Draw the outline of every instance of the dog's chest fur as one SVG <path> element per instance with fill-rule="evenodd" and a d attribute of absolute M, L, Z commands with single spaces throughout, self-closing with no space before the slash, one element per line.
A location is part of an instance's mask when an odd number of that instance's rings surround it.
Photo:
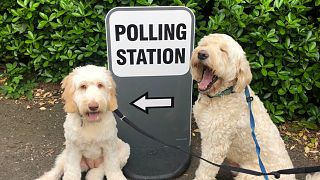
<path fill-rule="evenodd" d="M 243 122 L 239 119 L 249 118 L 248 113 L 248 109 L 245 101 L 245 97 L 237 93 L 238 94 L 233 94 L 221 97 L 211 98 L 201 95 L 198 100 L 195 104 L 193 108 L 194 116 L 198 126 L 202 132 L 209 128 L 212 128 L 222 126 L 233 126 L 229 128 L 245 126 Z"/>
<path fill-rule="evenodd" d="M 68 115 L 64 124 L 65 134 L 66 141 L 75 144 L 79 148 L 84 157 L 95 159 L 98 158 L 102 155 L 103 148 L 102 145 L 108 144 L 108 140 L 113 139 L 117 136 L 116 122 L 113 115 L 109 115 L 98 122 L 81 122 L 80 116 Z M 68 116 L 73 116 L 69 119 Z"/>

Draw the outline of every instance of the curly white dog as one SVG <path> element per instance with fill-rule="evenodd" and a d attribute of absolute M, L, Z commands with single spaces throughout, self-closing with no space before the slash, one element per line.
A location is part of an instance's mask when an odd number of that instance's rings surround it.
<path fill-rule="evenodd" d="M 38 179 L 45 180 L 58 180 L 63 175 L 63 180 L 79 180 L 81 177 L 81 172 L 90 169 L 86 175 L 86 179 L 93 180 L 102 180 L 105 174 L 109 180 L 121 180 L 126 179 L 121 170 L 126 163 L 130 153 L 129 145 L 118 138 L 117 135 L 116 121 L 112 113 L 117 107 L 115 84 L 110 74 L 105 68 L 92 65 L 75 68 L 62 82 L 62 87 L 64 90 L 62 97 L 65 102 L 64 108 L 67 113 L 66 120 L 64 124 L 65 137 L 66 141 L 66 148 L 56 159 L 55 167 Z"/>
<path fill-rule="evenodd" d="M 245 53 L 239 44 L 229 36 L 224 34 L 211 34 L 201 39 L 196 49 L 194 49 L 191 60 L 191 71 L 193 79 L 197 81 L 200 94 L 193 108 L 194 117 L 200 130 L 202 142 L 201 141 L 202 156 L 207 159 L 216 163 L 222 163 L 225 158 L 240 165 L 239 167 L 260 171 L 254 144 L 251 134 L 249 119 L 249 111 L 245 96 L 244 89 L 250 83 L 252 76 L 249 64 L 246 58 Z M 271 120 L 263 104 L 250 88 L 250 93 L 253 98 L 252 107 L 256 125 L 256 135 L 261 147 L 261 157 L 268 172 L 281 169 L 290 168 L 294 168 L 277 128 Z M 218 169 L 205 162 L 201 161 L 196 173 L 196 179 L 203 180 L 215 179 Z M 256 180 L 265 178 L 239 173 L 234 179 L 251 179 Z M 295 179 L 295 175 L 282 175 L 280 179 L 287 180 L 291 180 Z"/>

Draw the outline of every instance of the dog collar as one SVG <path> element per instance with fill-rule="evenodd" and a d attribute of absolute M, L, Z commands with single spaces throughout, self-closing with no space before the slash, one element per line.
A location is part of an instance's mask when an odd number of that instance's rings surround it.
<path fill-rule="evenodd" d="M 218 93 L 213 96 L 211 96 L 208 94 L 206 95 L 210 98 L 220 97 L 228 95 L 232 93 L 234 93 L 233 88 L 233 86 L 232 86 L 228 88 L 223 91 Z"/>

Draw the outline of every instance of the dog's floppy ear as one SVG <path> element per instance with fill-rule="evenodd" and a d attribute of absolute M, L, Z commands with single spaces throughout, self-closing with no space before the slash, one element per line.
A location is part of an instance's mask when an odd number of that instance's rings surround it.
<path fill-rule="evenodd" d="M 69 113 L 73 113 L 77 112 L 77 107 L 73 99 L 74 94 L 75 90 L 74 83 L 73 85 L 73 81 L 74 71 L 67 76 L 65 77 L 61 83 L 61 86 L 63 90 L 62 97 L 65 103 L 64 108 L 65 112 Z"/>
<path fill-rule="evenodd" d="M 240 59 L 237 66 L 237 80 L 233 90 L 236 92 L 241 92 L 246 86 L 250 84 L 252 77 L 252 76 L 249 63 L 246 59 L 245 54 L 243 54 Z"/>
<path fill-rule="evenodd" d="M 112 77 L 110 72 L 108 71 L 107 72 L 108 82 L 110 85 L 108 88 L 109 92 L 108 101 L 107 110 L 109 111 L 113 111 L 117 109 L 118 107 L 118 105 L 116 95 L 116 85 Z"/>

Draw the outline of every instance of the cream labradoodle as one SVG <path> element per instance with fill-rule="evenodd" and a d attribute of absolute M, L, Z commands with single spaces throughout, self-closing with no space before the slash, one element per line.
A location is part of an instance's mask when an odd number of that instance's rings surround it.
<path fill-rule="evenodd" d="M 121 170 L 126 163 L 130 153 L 129 145 L 118 138 L 117 134 L 116 121 L 113 115 L 112 111 L 117 108 L 116 91 L 116 86 L 110 74 L 105 68 L 92 65 L 87 66 L 75 68 L 62 82 L 62 89 L 64 89 L 62 97 L 65 102 L 64 110 L 67 112 L 66 120 L 64 124 L 64 128 L 66 143 L 66 147 L 62 153 L 57 157 L 54 168 L 53 168 L 38 179 L 43 180 L 58 180 L 63 174 L 63 180 L 79 180 L 81 177 L 81 171 L 89 170 L 85 179 L 94 180 L 102 180 L 105 174 L 109 180 L 122 180 L 126 179 Z"/>
<path fill-rule="evenodd" d="M 245 87 L 248 86 L 252 78 L 249 64 L 246 58 L 245 53 L 239 44 L 229 36 L 224 34 L 211 34 L 201 39 L 196 49 L 194 49 L 191 60 L 191 71 L 193 79 L 198 82 L 199 96 L 193 108 L 193 113 L 201 134 L 201 139 L 202 157 L 219 164 L 227 159 L 240 165 L 239 167 L 260 171 L 254 143 L 251 134 L 249 112 L 244 91 Z M 263 104 L 249 87 L 251 96 L 253 97 L 252 106 L 256 126 L 255 130 L 258 141 L 261 147 L 261 157 L 268 172 L 288 168 L 293 168 L 293 165 L 285 148 L 284 142 L 281 138 L 278 130 L 271 120 Z M 214 179 L 218 171 L 217 167 L 212 166 L 202 160 L 197 170 L 195 179 L 202 180 L 210 180 Z M 249 179 L 256 180 L 265 178 L 239 173 L 234 179 Z M 295 175 L 281 175 L 281 180 L 291 180 L 295 179 Z M 270 176 L 271 179 L 275 178 Z"/>

